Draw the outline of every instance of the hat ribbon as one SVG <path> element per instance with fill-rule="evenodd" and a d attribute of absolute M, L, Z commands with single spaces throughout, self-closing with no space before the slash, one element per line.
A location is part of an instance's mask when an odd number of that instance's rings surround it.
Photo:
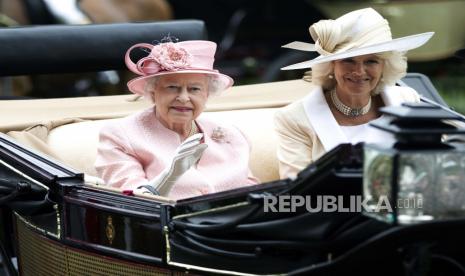
<path fill-rule="evenodd" d="M 315 44 L 295 41 L 282 46 L 284 48 L 288 48 L 303 51 L 317 51 L 320 55 L 325 56 L 346 51 L 350 49 L 357 48 L 387 41 L 392 39 L 390 35 L 390 30 L 386 20 L 374 23 L 368 30 L 359 34 L 357 39 L 352 39 L 345 41 L 347 34 L 343 35 L 343 32 L 340 28 L 339 24 L 332 20 L 325 20 L 318 22 L 311 26 L 311 30 L 312 36 L 316 42 Z M 339 41 L 335 41 L 337 37 Z"/>

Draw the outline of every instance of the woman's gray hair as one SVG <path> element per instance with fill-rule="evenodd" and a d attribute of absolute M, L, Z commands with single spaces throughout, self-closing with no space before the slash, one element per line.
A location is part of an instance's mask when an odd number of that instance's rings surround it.
<path fill-rule="evenodd" d="M 216 96 L 222 93 L 219 93 L 225 90 L 225 88 L 221 86 L 221 83 L 216 75 L 204 74 L 207 78 L 208 84 L 208 96 Z M 153 102 L 152 92 L 157 83 L 160 78 L 160 76 L 156 76 L 147 80 L 146 84 L 145 84 L 143 97 L 152 102 Z"/>
<path fill-rule="evenodd" d="M 372 94 L 377 95 L 386 86 L 395 85 L 397 81 L 406 75 L 407 67 L 407 59 L 404 52 L 393 51 L 391 52 L 376 53 L 375 55 L 383 60 L 385 62 L 382 77 L 374 90 Z M 334 62 L 329 62 L 318 64 L 313 66 L 311 71 L 305 72 L 303 79 L 318 85 L 322 86 L 323 90 L 332 90 L 336 84 L 336 80 L 333 75 L 334 69 Z"/>

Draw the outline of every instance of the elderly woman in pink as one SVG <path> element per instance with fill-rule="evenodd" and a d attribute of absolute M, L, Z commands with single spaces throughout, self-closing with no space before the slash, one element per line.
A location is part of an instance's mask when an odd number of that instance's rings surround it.
<path fill-rule="evenodd" d="M 126 56 L 126 64 L 130 70 L 141 76 L 130 81 L 127 86 L 132 93 L 145 96 L 153 102 L 154 106 L 148 109 L 110 123 L 103 127 L 100 133 L 100 141 L 95 166 L 99 175 L 108 185 L 126 190 L 138 189 L 174 199 L 179 199 L 217 192 L 259 183 L 252 175 L 248 167 L 250 148 L 248 141 L 240 130 L 223 122 L 208 119 L 201 115 L 210 96 L 214 95 L 232 86 L 234 80 L 212 68 L 217 44 L 209 41 L 185 41 L 176 43 L 167 42 L 156 45 L 146 44 L 136 44 L 128 50 Z M 150 54 L 135 63 L 131 60 L 129 55 L 134 48 L 149 48 Z"/>

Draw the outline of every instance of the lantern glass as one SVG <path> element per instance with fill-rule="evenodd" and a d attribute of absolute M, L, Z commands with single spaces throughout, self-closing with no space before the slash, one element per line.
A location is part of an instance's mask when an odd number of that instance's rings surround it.
<path fill-rule="evenodd" d="M 436 150 L 418 153 L 402 154 L 399 160 L 400 173 L 399 174 L 399 196 L 398 200 L 403 200 L 407 204 L 408 198 L 412 198 L 416 200 L 410 207 L 416 207 L 416 216 L 430 217 L 436 219 L 453 219 L 465 215 L 465 156 L 463 152 L 457 151 L 442 151 Z M 406 212 L 399 213 L 399 220 L 404 220 L 409 221 L 409 216 L 412 212 L 408 208 L 398 209 Z"/>
<path fill-rule="evenodd" d="M 394 222 L 394 217 L 391 209 L 381 208 L 385 200 L 392 202 L 392 184 L 395 152 L 391 150 L 369 145 L 365 145 L 364 152 L 363 186 L 364 202 L 367 202 L 364 206 L 364 211 L 367 215 L 375 217 L 377 219 L 390 223 Z"/>
<path fill-rule="evenodd" d="M 390 223 L 409 224 L 432 220 L 453 219 L 465 216 L 465 152 L 454 149 L 434 149 L 422 150 L 388 149 L 373 145 L 366 145 L 364 152 L 364 194 L 365 200 L 370 208 L 366 213 L 373 217 Z M 381 198 L 387 198 L 390 208 L 379 209 Z"/>

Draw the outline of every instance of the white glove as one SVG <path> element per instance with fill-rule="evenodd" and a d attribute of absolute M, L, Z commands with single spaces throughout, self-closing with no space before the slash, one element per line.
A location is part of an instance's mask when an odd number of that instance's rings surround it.
<path fill-rule="evenodd" d="M 140 187 L 137 189 L 142 193 L 158 194 L 164 196 L 168 195 L 174 184 L 192 165 L 196 164 L 201 157 L 203 153 L 208 146 L 201 142 L 204 134 L 200 133 L 192 136 L 185 140 L 176 150 L 170 166 L 165 169 L 156 177 L 147 184 Z M 155 189 L 157 193 L 153 193 Z"/>

